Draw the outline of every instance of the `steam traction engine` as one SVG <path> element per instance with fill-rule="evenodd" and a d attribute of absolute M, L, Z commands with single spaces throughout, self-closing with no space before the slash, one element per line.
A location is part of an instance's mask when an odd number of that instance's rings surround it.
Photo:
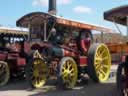
<path fill-rule="evenodd" d="M 0 28 L 0 87 L 4 85 L 8 82 L 10 78 L 16 76 L 14 77 L 20 76 L 18 77 L 24 76 L 24 70 L 26 62 L 25 50 L 26 50 L 24 45 L 25 43 L 23 42 L 27 39 L 28 35 L 28 32 L 24 31 L 16 30 L 8 28 L 4 29 L 6 28 Z"/>
<path fill-rule="evenodd" d="M 107 80 L 109 76 L 111 63 L 111 60 L 109 51 L 105 44 L 93 43 L 93 37 L 91 31 L 92 30 L 103 31 L 101 32 L 108 31 L 112 31 L 106 28 L 89 24 L 85 24 L 80 22 L 70 20 L 46 13 L 40 12 L 34 12 L 21 17 L 17 22 L 17 26 L 24 27 L 28 27 L 30 32 L 29 41 L 30 49 L 28 52 L 28 59 L 29 63 L 27 65 L 26 73 L 27 79 L 32 86 L 37 88 L 43 86 L 46 82 L 48 78 L 52 78 L 53 77 L 59 81 L 59 84 L 63 85 L 63 87 L 68 88 L 72 88 L 75 86 L 77 79 L 81 77 L 81 75 L 86 73 L 96 82 L 103 82 Z M 53 5 L 49 2 L 52 7 L 54 8 L 48 8 L 54 10 L 49 10 L 50 14 L 55 12 L 55 5 Z M 56 1 L 54 0 L 50 0 L 51 2 Z"/>
<path fill-rule="evenodd" d="M 117 80 L 116 80 L 117 82 L 118 96 L 128 96 L 128 47 L 127 43 L 122 42 L 122 44 L 117 44 L 116 47 L 117 45 L 121 47 L 122 48 L 116 51 L 120 51 L 120 52 L 122 55 L 122 63 L 119 64 L 117 71 Z M 128 5 L 124 5 L 126 6 L 121 6 L 116 8 L 110 9 L 112 10 L 107 11 L 104 13 L 104 17 L 106 20 L 114 22 L 116 25 L 116 23 L 119 24 L 123 25 L 127 27 L 128 27 Z M 127 36 L 128 34 L 128 29 L 127 31 Z M 120 32 L 122 31 L 120 30 L 119 30 Z M 119 29 L 118 26 L 117 28 Z M 113 47 L 114 49 L 114 46 Z"/>

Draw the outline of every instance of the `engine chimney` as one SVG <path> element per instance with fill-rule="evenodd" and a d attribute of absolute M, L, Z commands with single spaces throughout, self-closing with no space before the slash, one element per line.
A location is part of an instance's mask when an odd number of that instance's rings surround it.
<path fill-rule="evenodd" d="M 54 15 L 56 15 L 56 0 L 49 0 L 49 6 L 48 13 Z"/>

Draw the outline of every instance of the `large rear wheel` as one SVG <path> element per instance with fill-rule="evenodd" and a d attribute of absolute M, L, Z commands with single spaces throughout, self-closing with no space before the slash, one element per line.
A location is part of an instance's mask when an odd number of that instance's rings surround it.
<path fill-rule="evenodd" d="M 106 81 L 109 77 L 111 64 L 111 57 L 108 49 L 106 45 L 97 43 L 98 44 L 92 44 L 90 48 L 89 47 L 88 56 L 88 73 L 92 79 L 96 82 L 102 82 Z"/>
<path fill-rule="evenodd" d="M 128 63 L 122 63 L 120 64 L 119 65 L 117 71 L 117 88 L 119 96 L 128 96 L 128 66 L 125 65 Z"/>
<path fill-rule="evenodd" d="M 61 59 L 63 60 L 60 61 L 60 68 L 58 69 L 60 69 L 59 73 L 60 71 L 59 75 L 61 79 L 60 80 L 61 87 L 62 85 L 63 87 L 64 88 L 69 89 L 74 87 L 76 83 L 78 75 L 78 72 L 77 65 L 73 58 L 69 57 L 65 57 Z"/>
<path fill-rule="evenodd" d="M 48 67 L 44 60 L 43 60 L 40 58 L 33 58 L 33 60 L 32 58 L 28 64 L 27 68 L 26 72 L 27 70 L 26 76 L 27 74 L 27 79 L 31 86 L 35 88 L 39 88 L 43 86 L 46 82 L 47 81 Z"/>
<path fill-rule="evenodd" d="M 6 84 L 7 84 L 7 83 L 9 80 L 10 76 L 10 72 L 8 64 L 6 62 L 0 61 L 0 86 L 2 86 Z"/>

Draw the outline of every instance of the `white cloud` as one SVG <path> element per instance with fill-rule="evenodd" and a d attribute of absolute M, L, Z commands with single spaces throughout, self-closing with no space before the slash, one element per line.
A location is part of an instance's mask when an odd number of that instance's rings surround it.
<path fill-rule="evenodd" d="M 62 5 L 71 3 L 73 1 L 71 0 L 58 0 L 58 4 Z"/>
<path fill-rule="evenodd" d="M 72 9 L 77 13 L 91 13 L 92 11 L 92 9 L 88 7 L 82 6 L 78 6 Z"/>
<path fill-rule="evenodd" d="M 42 6 L 47 7 L 48 5 L 49 0 L 33 0 L 32 5 L 35 6 Z M 57 4 L 60 5 L 64 5 L 69 4 L 73 1 L 71 0 L 57 0 Z"/>
<path fill-rule="evenodd" d="M 48 6 L 48 0 L 33 0 L 32 5 L 35 6 L 46 6 L 44 7 Z"/>

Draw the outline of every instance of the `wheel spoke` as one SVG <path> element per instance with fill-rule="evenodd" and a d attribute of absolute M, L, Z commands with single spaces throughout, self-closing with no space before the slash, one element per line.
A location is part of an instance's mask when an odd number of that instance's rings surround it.
<path fill-rule="evenodd" d="M 95 60 L 95 69 L 98 70 L 99 70 L 100 66 L 101 66 L 100 61 L 101 60 L 97 60 L 96 62 Z"/>
<path fill-rule="evenodd" d="M 42 75 L 40 76 L 39 77 L 40 82 L 41 81 L 46 79 L 45 76 L 46 75 Z"/>
<path fill-rule="evenodd" d="M 4 64 L 2 67 L 1 65 L 0 74 L 0 75 L 4 75 L 3 74 L 6 70 Z"/>
<path fill-rule="evenodd" d="M 99 70 L 101 65 L 100 64 L 96 64 L 98 65 L 95 65 L 95 69 L 98 71 Z"/>
<path fill-rule="evenodd" d="M 43 70 L 38 74 L 43 75 L 47 74 L 47 70 Z"/>
<path fill-rule="evenodd" d="M 108 56 L 106 56 L 102 58 L 103 62 L 105 60 L 108 60 Z"/>
<path fill-rule="evenodd" d="M 63 72 L 62 75 L 64 78 L 68 75 L 67 74 L 66 72 Z"/>
<path fill-rule="evenodd" d="M 101 69 L 99 70 L 102 77 L 102 78 L 105 77 L 106 73 Z"/>
<path fill-rule="evenodd" d="M 72 65 L 70 63 L 69 67 L 69 71 L 73 69 Z"/>
<path fill-rule="evenodd" d="M 96 56 L 97 57 L 101 58 L 100 55 L 99 51 L 98 53 L 97 51 Z"/>
<path fill-rule="evenodd" d="M 67 66 L 67 70 L 70 70 L 71 65 L 70 62 Z"/>
<path fill-rule="evenodd" d="M 95 65 L 99 65 L 101 61 L 102 60 L 95 60 Z"/>
<path fill-rule="evenodd" d="M 73 67 L 70 71 L 70 73 L 73 73 L 74 71 Z"/>
<path fill-rule="evenodd" d="M 103 59 L 100 57 L 96 57 L 95 61 L 96 60 L 97 61 L 101 61 Z"/>
<path fill-rule="evenodd" d="M 62 75 L 66 74 L 66 72 L 67 68 L 66 70 L 64 66 L 62 70 Z"/>
<path fill-rule="evenodd" d="M 103 68 L 109 69 L 107 68 L 110 66 L 103 64 L 102 64 Z"/>
<path fill-rule="evenodd" d="M 102 57 L 106 51 L 107 50 L 102 50 L 101 54 L 99 55 Z"/>
<path fill-rule="evenodd" d="M 67 64 L 68 66 L 67 62 L 62 66 L 66 69 L 67 69 Z"/>
<path fill-rule="evenodd" d="M 68 61 L 67 66 L 68 71 L 72 65 L 70 64 L 72 64 L 71 61 L 68 60 L 67 63 Z"/>
<path fill-rule="evenodd" d="M 6 70 L 1 70 L 0 72 L 0 76 L 6 74 Z"/>

